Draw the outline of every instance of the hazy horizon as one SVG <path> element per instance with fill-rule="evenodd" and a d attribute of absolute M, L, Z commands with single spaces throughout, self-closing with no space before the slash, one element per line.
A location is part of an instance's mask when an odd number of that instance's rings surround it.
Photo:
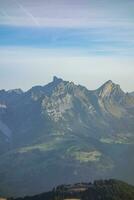
<path fill-rule="evenodd" d="M 6 89 L 21 88 L 25 91 L 35 85 L 44 85 L 52 80 L 52 77 L 55 75 L 62 78 L 85 86 L 89 89 L 95 89 L 97 88 L 109 79 L 118 84 L 119 84 L 124 91 L 129 92 L 134 91 L 134 81 L 133 77 L 134 71 L 134 16 L 133 12 L 134 1 L 130 0 L 120 0 L 114 1 L 98 0 L 75 0 L 71 1 L 51 0 L 40 1 L 30 0 L 0 0 L 0 85 L 0 89 Z"/>

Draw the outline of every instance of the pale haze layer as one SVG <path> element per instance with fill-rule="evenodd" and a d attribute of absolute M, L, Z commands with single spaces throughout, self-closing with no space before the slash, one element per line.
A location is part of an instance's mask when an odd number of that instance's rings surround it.
<path fill-rule="evenodd" d="M 95 89 L 106 81 L 110 79 L 121 85 L 122 89 L 126 91 L 134 91 L 134 81 L 133 77 L 134 71 L 134 0 L 116 0 L 111 1 L 105 0 L 67 0 L 37 0 L 0 0 L 0 89 L 23 88 L 25 91 L 34 85 L 44 85 L 50 81 L 54 75 L 58 76 L 66 80 L 73 81 L 77 84 L 82 84 L 86 86 L 90 89 Z"/>

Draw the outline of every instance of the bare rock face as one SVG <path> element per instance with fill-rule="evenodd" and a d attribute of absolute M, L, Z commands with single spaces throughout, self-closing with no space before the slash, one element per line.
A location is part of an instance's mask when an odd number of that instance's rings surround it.
<path fill-rule="evenodd" d="M 97 91 L 97 93 L 100 99 L 104 100 L 107 99 L 105 100 L 109 100 L 111 99 L 119 102 L 126 94 L 122 91 L 119 85 L 114 83 L 110 80 L 108 81 L 100 87 Z"/>

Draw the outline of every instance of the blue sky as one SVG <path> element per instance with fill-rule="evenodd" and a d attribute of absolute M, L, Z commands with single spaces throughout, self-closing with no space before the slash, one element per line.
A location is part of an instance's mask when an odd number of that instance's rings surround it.
<path fill-rule="evenodd" d="M 37 0 L 0 0 L 0 84 L 0 88 L 10 89 L 13 88 L 20 87 L 26 90 L 33 85 L 38 84 L 44 85 L 51 80 L 53 75 L 60 76 L 67 80 L 73 81 L 77 83 L 86 85 L 88 88 L 93 89 L 97 88 L 101 84 L 111 78 L 115 82 L 120 84 L 125 91 L 134 91 L 134 81 L 133 77 L 134 71 L 134 0 L 98 0 Z"/>

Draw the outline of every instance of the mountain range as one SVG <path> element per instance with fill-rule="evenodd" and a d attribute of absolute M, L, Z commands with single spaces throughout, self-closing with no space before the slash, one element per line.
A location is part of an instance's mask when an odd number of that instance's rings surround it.
<path fill-rule="evenodd" d="M 0 90 L 0 194 L 8 196 L 18 196 L 31 195 L 49 190 L 58 184 L 69 183 L 84 181 L 91 181 L 98 179 L 114 177 L 128 182 L 134 184 L 134 176 L 133 172 L 134 164 L 134 156 L 133 158 L 134 149 L 134 93 L 126 93 L 116 84 L 109 80 L 96 90 L 90 90 L 83 86 L 74 84 L 73 82 L 65 81 L 60 78 L 54 77 L 52 82 L 44 86 L 35 86 L 25 92 L 20 89 L 10 90 Z"/>

